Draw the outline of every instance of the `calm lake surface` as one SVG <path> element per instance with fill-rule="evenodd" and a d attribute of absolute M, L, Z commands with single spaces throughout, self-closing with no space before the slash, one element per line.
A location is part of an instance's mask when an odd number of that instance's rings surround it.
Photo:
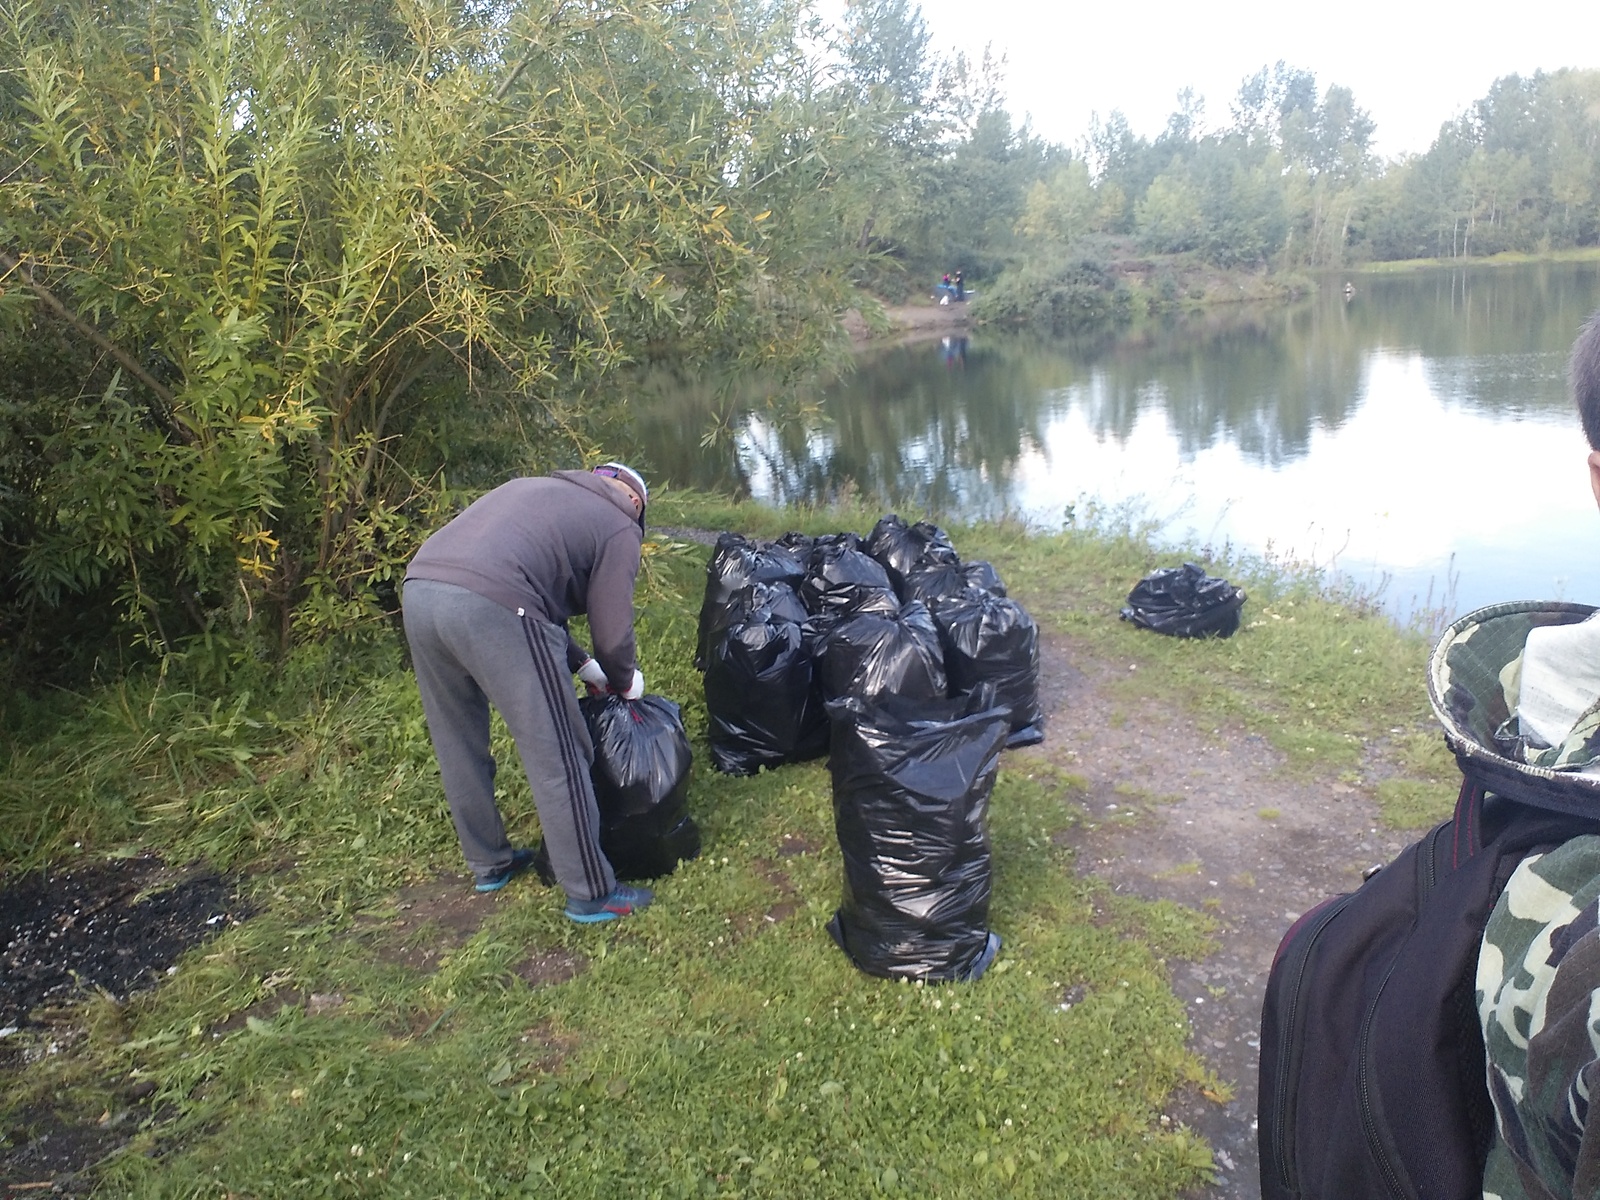
<path fill-rule="evenodd" d="M 1400 277 L 1359 277 L 1348 301 L 1338 280 L 1311 301 L 1284 309 L 1227 311 L 1092 339 L 1046 341 L 976 330 L 966 338 L 918 343 L 868 355 L 855 375 L 800 396 L 804 416 L 781 417 L 768 399 L 778 389 L 657 371 L 647 376 L 635 405 L 635 450 L 656 474 L 678 484 L 738 491 L 769 502 L 820 501 L 854 490 L 911 514 L 957 519 L 1018 515 L 1044 530 L 1083 520 L 1096 504 L 1156 521 L 1162 544 L 1220 546 L 1304 562 L 1345 575 L 1403 618 L 1426 611 L 1451 615 L 1500 599 L 1559 598 L 1600 604 L 1600 513 L 1589 490 L 1585 442 L 1565 395 L 1566 352 L 1587 314 L 1600 306 L 1600 263 L 1442 270 Z"/>

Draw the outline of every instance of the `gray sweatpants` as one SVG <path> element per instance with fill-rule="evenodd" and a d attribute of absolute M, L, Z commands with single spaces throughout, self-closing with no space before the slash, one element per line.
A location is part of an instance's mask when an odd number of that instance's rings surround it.
<path fill-rule="evenodd" d="M 528 779 L 556 879 L 570 898 L 584 900 L 605 896 L 615 888 L 615 876 L 598 843 L 599 818 L 590 775 L 593 751 L 566 664 L 567 637 L 558 626 L 531 616 L 520 616 L 495 602 L 452 584 L 412 579 L 404 584 L 403 618 L 427 722 L 452 816 L 467 862 L 480 879 L 509 865 L 512 851 L 494 797 L 495 764 L 490 752 L 490 703 L 500 712 L 512 735 Z"/>

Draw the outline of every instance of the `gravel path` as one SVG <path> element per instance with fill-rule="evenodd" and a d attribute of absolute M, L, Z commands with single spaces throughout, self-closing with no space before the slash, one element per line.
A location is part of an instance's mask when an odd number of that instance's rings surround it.
<path fill-rule="evenodd" d="M 1277 942 L 1296 916 L 1322 898 L 1358 885 L 1363 868 L 1391 859 L 1413 836 L 1381 827 L 1372 798 L 1347 784 L 1289 778 L 1281 755 L 1262 738 L 1229 727 L 1212 727 L 1200 714 L 1177 712 L 1152 700 L 1133 710 L 1108 698 L 1106 687 L 1130 668 L 1065 637 L 1049 637 L 1041 655 L 1041 690 L 1049 716 L 1045 744 L 1028 751 L 1088 780 L 1091 824 L 1079 843 L 1079 870 L 1106 878 L 1116 890 L 1147 898 L 1170 898 L 1211 913 L 1220 923 L 1217 952 L 1202 961 L 1173 963 L 1173 986 L 1190 1013 L 1193 1047 L 1231 1088 L 1232 1096 L 1221 1104 L 1193 1092 L 1176 1096 L 1169 1113 L 1207 1137 L 1217 1155 L 1219 1181 L 1197 1195 L 1255 1200 L 1260 1196 L 1255 1133 L 1260 1007 Z M 1134 821 L 1109 821 L 1131 806 L 1140 814 Z M 1114 710 L 1126 719 L 1107 721 Z"/>

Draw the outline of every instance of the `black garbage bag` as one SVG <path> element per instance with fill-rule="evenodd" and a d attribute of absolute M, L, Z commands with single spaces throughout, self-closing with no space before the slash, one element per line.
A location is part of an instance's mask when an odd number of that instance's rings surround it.
<path fill-rule="evenodd" d="M 884 567 L 897 590 L 903 589 L 907 577 L 918 568 L 938 563 L 956 564 L 960 560 L 947 534 L 937 526 L 922 521 L 910 526 L 899 515 L 891 513 L 880 518 L 866 540 L 865 551 Z"/>
<path fill-rule="evenodd" d="M 782 585 L 754 585 L 735 598 L 736 619 L 715 639 L 704 677 L 712 763 L 719 772 L 737 775 L 755 774 L 760 768 L 819 757 L 828 749 L 828 723 L 803 627 L 806 613 L 792 590 Z"/>
<path fill-rule="evenodd" d="M 863 550 L 863 542 L 860 536 L 854 532 L 842 531 L 831 534 L 811 535 L 791 531 L 782 535 L 776 543 L 789 549 L 809 568 L 813 566 L 819 557 L 844 549 Z"/>
<path fill-rule="evenodd" d="M 960 595 L 968 584 L 960 564 L 936 563 L 916 568 L 905 578 L 898 592 L 905 601 L 917 600 L 927 604 L 931 609 L 944 599 Z"/>
<path fill-rule="evenodd" d="M 1023 606 L 1010 599 L 971 588 L 958 597 L 941 599 L 933 615 L 940 634 L 951 695 L 964 695 L 987 683 L 993 686 L 998 702 L 1011 711 L 1011 732 L 1006 744 L 1011 747 L 1035 744 L 1044 739 L 1039 702 L 1039 639 L 1037 625 Z"/>
<path fill-rule="evenodd" d="M 828 704 L 833 726 L 830 758 L 836 830 L 844 862 L 844 900 L 829 925 L 829 932 L 858 968 L 874 976 L 941 981 L 975 980 L 990 965 L 999 947 L 999 937 L 987 929 L 992 874 L 986 812 L 1010 718 L 1004 708 L 989 706 L 993 691 L 982 689 L 965 699 L 914 702 L 893 696 L 872 704 L 853 697 Z"/>
<path fill-rule="evenodd" d="M 697 669 L 704 669 L 707 655 L 716 634 L 728 621 L 728 606 L 738 592 L 752 584 L 779 582 L 797 586 L 806 574 L 805 562 L 789 546 L 757 543 L 735 533 L 723 533 L 719 537 L 707 567 L 706 589 L 700 615 L 695 661 Z"/>
<path fill-rule="evenodd" d="M 841 618 L 813 641 L 818 677 L 824 699 L 834 699 L 850 696 L 870 700 L 891 694 L 922 700 L 945 698 L 948 688 L 939 633 L 925 604 L 913 601 L 887 612 L 873 610 L 857 612 Z"/>
<path fill-rule="evenodd" d="M 1229 637 L 1239 628 L 1241 608 L 1247 597 L 1244 591 L 1223 579 L 1210 577 L 1196 564 L 1185 563 L 1180 567 L 1157 570 L 1140 581 L 1128 595 L 1128 606 L 1121 610 L 1121 618 L 1159 633 L 1180 637 Z"/>
<path fill-rule="evenodd" d="M 1005 597 L 1008 593 L 995 567 L 987 561 L 979 560 L 964 564 L 961 568 L 967 587 L 980 589 L 998 597 Z"/>
<path fill-rule="evenodd" d="M 844 542 L 838 542 L 813 551 L 810 570 L 799 585 L 800 595 L 809 613 L 822 620 L 817 624 L 820 628 L 849 613 L 869 610 L 884 612 L 898 608 L 899 601 L 882 566 L 862 551 Z"/>
<path fill-rule="evenodd" d="M 965 564 L 951 563 L 934 563 L 918 567 L 906 579 L 900 594 L 904 600 L 921 600 L 932 609 L 946 599 L 959 597 L 969 590 L 977 589 L 1002 598 L 1007 593 L 995 568 L 985 560 Z"/>
<path fill-rule="evenodd" d="M 810 616 L 795 588 L 786 582 L 755 583 L 739 590 L 729 601 L 726 611 L 728 625 L 749 619 L 752 614 L 762 610 L 771 618 L 803 625 Z"/>
<path fill-rule="evenodd" d="M 671 873 L 680 861 L 694 858 L 700 851 L 700 833 L 686 806 L 693 755 L 677 703 L 658 695 L 646 695 L 632 702 L 615 695 L 580 697 L 579 704 L 596 752 L 591 772 L 600 818 L 600 844 L 618 877 L 631 880 L 652 878 Z"/>
<path fill-rule="evenodd" d="M 777 538 L 773 544 L 791 551 L 803 562 L 807 561 L 811 550 L 816 540 L 816 536 L 793 531 L 789 531 Z"/>

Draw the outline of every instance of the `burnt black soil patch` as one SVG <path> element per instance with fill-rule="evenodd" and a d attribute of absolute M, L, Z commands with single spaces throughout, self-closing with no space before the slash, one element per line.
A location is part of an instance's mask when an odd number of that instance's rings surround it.
<path fill-rule="evenodd" d="M 103 863 L 73 866 L 35 874 L 0 892 L 0 1027 L 24 1026 L 34 1009 L 69 1003 L 92 991 L 103 991 L 119 999 L 155 984 L 183 951 L 252 914 L 233 882 L 212 871 L 171 869 L 158 858 L 148 855 Z"/>
<path fill-rule="evenodd" d="M 82 1174 L 84 1168 L 96 1163 L 128 1140 L 125 1117 L 120 1121 L 70 1123 L 53 1113 L 40 1113 L 26 1131 L 9 1131 L 19 1143 L 0 1159 L 0 1197 L 10 1200 L 30 1195 L 87 1194 L 91 1184 Z"/>

